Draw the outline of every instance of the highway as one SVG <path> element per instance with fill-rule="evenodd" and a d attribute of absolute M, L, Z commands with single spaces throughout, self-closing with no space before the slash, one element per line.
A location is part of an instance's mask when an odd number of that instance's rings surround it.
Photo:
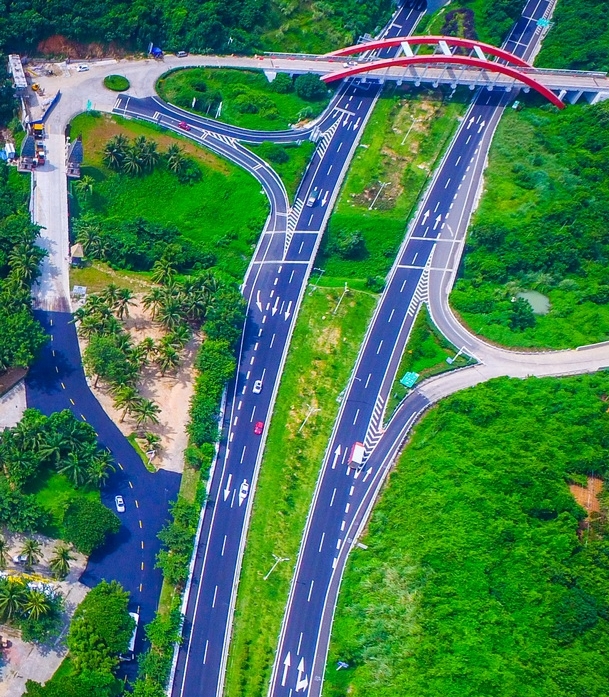
<path fill-rule="evenodd" d="M 178 653 L 173 682 L 172 696 L 221 695 L 237 588 L 252 501 L 268 425 L 296 316 L 327 220 L 346 168 L 379 92 L 378 86 L 360 86 L 355 83 L 345 85 L 324 118 L 327 134 L 322 137 L 297 193 L 296 200 L 281 230 L 278 224 L 264 231 L 245 278 L 243 293 L 249 305 L 239 355 L 237 377 L 230 386 L 222 427 L 222 438 L 216 466 L 211 476 L 208 506 L 202 520 L 190 588 L 185 605 L 184 642 Z M 390 29 L 396 35 L 410 32 L 422 14 L 419 10 L 403 9 L 394 20 Z M 319 194 L 314 206 L 306 206 L 306 200 L 315 189 Z M 255 394 L 251 388 L 257 379 L 263 382 L 262 392 Z M 256 423 L 264 423 L 261 434 L 254 433 Z M 193 119 L 191 132 L 204 126 Z"/>
<path fill-rule="evenodd" d="M 335 603 L 346 558 L 385 474 L 388 457 L 404 439 L 407 428 L 432 401 L 421 391 L 415 391 L 400 409 L 399 416 L 385 433 L 383 426 L 384 409 L 397 368 L 420 304 L 429 299 L 431 281 L 446 291 L 447 279 L 454 279 L 463 244 L 455 246 L 453 222 L 463 232 L 474 206 L 488 147 L 507 97 L 503 91 L 481 92 L 470 108 L 420 204 L 387 281 L 387 285 L 368 330 L 342 404 L 316 488 L 297 563 L 280 637 L 269 694 L 275 697 L 288 697 L 298 692 L 314 697 L 320 694 Z M 526 59 L 536 50 L 540 35 L 537 20 L 550 14 L 553 3 L 548 0 L 530 0 L 507 42 L 517 54 Z M 368 458 L 361 472 L 348 468 L 347 461 L 351 447 L 357 441 L 363 441 Z"/>

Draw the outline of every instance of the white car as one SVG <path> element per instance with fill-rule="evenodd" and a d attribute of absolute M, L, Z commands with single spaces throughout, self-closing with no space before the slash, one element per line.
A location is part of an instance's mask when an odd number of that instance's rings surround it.
<path fill-rule="evenodd" d="M 20 554 L 15 556 L 12 558 L 13 563 L 18 564 L 24 564 L 27 560 L 27 556 L 24 554 Z"/>
<path fill-rule="evenodd" d="M 82 64 L 81 64 L 76 67 L 77 72 L 84 72 L 89 71 L 89 66 Z"/>
<path fill-rule="evenodd" d="M 124 513 L 125 511 L 125 505 L 123 497 L 119 495 L 115 496 L 115 504 L 116 508 L 119 513 Z"/>
<path fill-rule="evenodd" d="M 253 389 L 253 393 L 256 394 L 260 394 L 262 390 L 262 386 L 263 386 L 262 380 L 257 380 L 254 382 Z"/>

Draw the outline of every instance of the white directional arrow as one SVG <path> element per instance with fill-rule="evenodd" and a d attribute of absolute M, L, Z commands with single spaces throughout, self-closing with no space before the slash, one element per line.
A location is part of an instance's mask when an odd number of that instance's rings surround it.
<path fill-rule="evenodd" d="M 224 501 L 226 501 L 229 495 L 230 495 L 231 487 L 232 474 L 229 474 L 227 480 L 226 486 L 223 493 L 224 497 Z"/>
<path fill-rule="evenodd" d="M 442 218 L 441 214 L 440 216 L 439 214 L 435 221 L 435 223 L 433 229 L 434 230 L 436 230 Z"/>
<path fill-rule="evenodd" d="M 297 669 L 298 673 L 297 680 L 297 686 L 301 681 L 301 676 L 305 669 L 304 657 L 302 657 L 298 665 Z M 298 686 L 296 689 L 297 689 L 298 692 Z"/>
<path fill-rule="evenodd" d="M 366 481 L 369 477 L 372 472 L 372 468 L 371 467 L 366 471 L 366 475 L 364 477 L 363 482 L 367 482 Z"/>
<path fill-rule="evenodd" d="M 308 681 L 308 677 L 305 675 L 304 679 L 302 681 L 298 680 L 296 686 L 295 691 L 298 692 L 301 690 L 305 692 L 307 688 L 309 683 Z"/>
<path fill-rule="evenodd" d="M 430 211 L 428 210 L 424 213 L 422 223 L 424 225 L 429 217 L 430 215 Z"/>
<path fill-rule="evenodd" d="M 474 121 L 474 118 L 472 117 L 469 122 L 467 128 L 468 131 L 471 127 Z"/>
<path fill-rule="evenodd" d="M 262 304 L 260 298 L 260 289 L 259 291 L 258 289 L 257 294 L 256 304 L 260 312 L 262 312 Z"/>
<path fill-rule="evenodd" d="M 276 297 L 275 303 L 271 311 L 273 316 L 275 315 L 278 310 L 279 304 L 279 297 Z"/>
<path fill-rule="evenodd" d="M 323 198 L 321 202 L 322 206 L 324 206 L 327 204 L 329 193 L 329 191 L 326 191 Z"/>
<path fill-rule="evenodd" d="M 286 682 L 287 676 L 288 671 L 291 664 L 291 656 L 290 652 L 288 652 L 285 658 L 283 663 L 284 667 L 281 684 L 281 686 L 285 686 Z"/>
<path fill-rule="evenodd" d="M 478 133 L 481 133 L 485 126 L 485 121 L 484 121 L 480 124 L 479 128 Z"/>
<path fill-rule="evenodd" d="M 334 452 L 334 458 L 332 466 L 332 469 L 334 469 L 341 454 L 341 448 L 339 444 Z"/>
<path fill-rule="evenodd" d="M 285 314 L 285 320 L 287 321 L 291 313 L 292 301 L 289 301 L 288 304 Z"/>

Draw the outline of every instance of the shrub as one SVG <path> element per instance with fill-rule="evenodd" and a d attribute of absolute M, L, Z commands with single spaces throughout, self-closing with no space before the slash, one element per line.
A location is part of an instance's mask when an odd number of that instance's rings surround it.
<path fill-rule="evenodd" d="M 323 98 L 327 93 L 328 89 L 324 82 L 316 75 L 312 73 L 307 73 L 297 77 L 295 81 L 295 90 L 297 95 L 303 99 L 309 101 L 315 101 Z"/>
<path fill-rule="evenodd" d="M 264 159 L 276 164 L 282 164 L 288 162 L 290 158 L 288 153 L 285 147 L 279 144 L 266 141 L 258 147 L 258 154 Z"/>
<path fill-rule="evenodd" d="M 129 80 L 125 77 L 120 75 L 110 75 L 105 77 L 103 82 L 105 87 L 113 91 L 121 92 L 130 89 L 130 84 Z"/>
<path fill-rule="evenodd" d="M 78 551 L 88 555 L 105 543 L 108 535 L 117 534 L 122 524 L 117 516 L 100 502 L 83 499 L 76 499 L 71 503 L 66 511 L 63 523 L 65 536 L 68 541 L 72 542 Z"/>
<path fill-rule="evenodd" d="M 292 78 L 289 74 L 285 73 L 279 73 L 271 83 L 271 90 L 277 93 L 284 94 L 292 92 L 294 90 L 294 86 Z"/>

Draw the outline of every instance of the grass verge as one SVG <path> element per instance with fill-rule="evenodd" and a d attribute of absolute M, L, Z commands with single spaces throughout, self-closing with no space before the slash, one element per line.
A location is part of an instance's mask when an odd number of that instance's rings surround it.
<path fill-rule="evenodd" d="M 371 287 L 378 287 L 391 266 L 404 235 L 406 224 L 436 164 L 458 125 L 458 117 L 466 110 L 460 91 L 450 100 L 447 92 L 422 90 L 395 91 L 391 88 L 379 101 L 364 132 L 360 146 L 353 160 L 323 242 L 317 265 L 323 268 L 327 277 L 364 281 L 368 280 Z"/>
<path fill-rule="evenodd" d="M 225 690 L 229 697 L 259 697 L 266 689 L 291 578 L 314 486 L 339 406 L 337 396 L 346 385 L 377 298 L 367 293 L 350 292 L 333 315 L 342 291 L 336 289 L 319 288 L 307 294 L 298 318 L 276 403 L 258 483 L 241 575 Z M 290 561 L 278 565 L 267 581 L 263 580 L 273 563 L 273 554 L 288 557 Z M 313 411 L 303 428 L 303 423 L 311 407 Z"/>
<path fill-rule="evenodd" d="M 131 221 L 139 217 L 166 226 L 174 226 L 187 238 L 196 243 L 201 250 L 215 256 L 217 267 L 237 278 L 242 278 L 267 215 L 268 203 L 257 181 L 241 169 L 188 141 L 157 127 L 108 115 L 83 114 L 72 121 L 71 132 L 73 137 L 82 133 L 85 152 L 83 174 L 93 177 L 93 191 L 88 200 L 88 207 L 93 213 L 120 223 Z M 201 181 L 190 184 L 181 184 L 173 173 L 163 168 L 158 168 L 149 174 L 132 177 L 111 172 L 103 165 L 103 149 L 107 141 L 120 132 L 132 138 L 141 134 L 155 140 L 161 150 L 180 140 L 187 154 L 195 159 L 202 171 Z"/>
<path fill-rule="evenodd" d="M 294 144 L 284 145 L 277 145 L 270 143 L 264 143 L 257 146 L 253 145 L 247 146 L 263 159 L 268 161 L 281 178 L 286 188 L 289 200 L 293 201 L 300 182 L 316 148 L 316 144 L 307 140 L 298 145 Z M 284 153 L 282 156 L 277 153 Z"/>
<path fill-rule="evenodd" d="M 386 421 L 390 419 L 397 407 L 410 391 L 400 381 L 406 372 L 413 372 L 419 375 L 419 382 L 426 378 L 470 364 L 471 360 L 467 356 L 460 355 L 451 363 L 446 362 L 448 358 L 453 359 L 457 353 L 457 349 L 443 337 L 432 321 L 425 304 L 419 311 L 399 366 L 396 377 L 392 386 L 386 409 Z"/>
<path fill-rule="evenodd" d="M 324 99 L 309 101 L 300 98 L 293 90 L 286 93 L 277 92 L 262 71 L 196 68 L 179 68 L 159 78 L 156 88 L 160 96 L 168 102 L 211 118 L 216 118 L 226 123 L 245 128 L 259 130 L 284 130 L 304 118 L 312 118 L 320 114 L 328 103 L 330 91 Z"/>

